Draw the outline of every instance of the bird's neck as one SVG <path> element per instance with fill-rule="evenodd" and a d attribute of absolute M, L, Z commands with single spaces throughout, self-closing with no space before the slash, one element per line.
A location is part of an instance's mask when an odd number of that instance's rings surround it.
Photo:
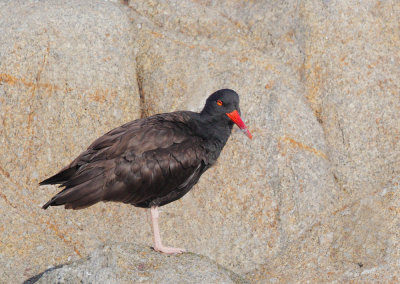
<path fill-rule="evenodd" d="M 231 133 L 233 123 L 231 123 L 223 117 L 213 116 L 206 113 L 198 113 L 194 118 L 195 123 L 196 127 L 195 131 L 197 135 L 202 137 L 206 141 L 205 145 L 207 149 L 214 152 L 218 155 L 214 158 L 216 159 L 218 157 L 220 152 L 225 145 Z"/>

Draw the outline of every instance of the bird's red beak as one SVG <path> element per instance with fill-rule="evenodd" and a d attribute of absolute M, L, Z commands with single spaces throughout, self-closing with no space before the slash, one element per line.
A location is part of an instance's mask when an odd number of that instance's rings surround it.
<path fill-rule="evenodd" d="M 249 139 L 252 139 L 252 135 L 245 124 L 242 120 L 237 110 L 235 110 L 229 113 L 226 113 L 226 114 L 241 130 L 245 132 Z"/>

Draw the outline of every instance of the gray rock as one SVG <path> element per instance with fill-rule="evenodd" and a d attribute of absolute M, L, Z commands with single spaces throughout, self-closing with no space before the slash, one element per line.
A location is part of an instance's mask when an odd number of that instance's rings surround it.
<path fill-rule="evenodd" d="M 26 284 L 33 283 L 142 283 L 246 283 L 246 280 L 231 271 L 224 268 L 208 258 L 203 256 L 191 253 L 187 253 L 180 255 L 169 256 L 158 253 L 147 247 L 131 244 L 111 243 L 103 246 L 97 249 L 87 258 L 74 262 L 49 269 L 42 273 L 25 281 Z"/>

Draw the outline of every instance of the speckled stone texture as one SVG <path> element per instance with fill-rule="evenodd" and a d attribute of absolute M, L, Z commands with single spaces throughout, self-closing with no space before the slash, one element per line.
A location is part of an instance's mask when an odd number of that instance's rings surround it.
<path fill-rule="evenodd" d="M 85 257 L 101 244 L 110 241 L 151 245 L 151 233 L 145 210 L 119 204 L 98 204 L 82 211 L 67 211 L 56 207 L 43 212 L 39 207 L 58 190 L 51 186 L 38 188 L 37 183 L 67 164 L 97 137 L 110 129 L 135 118 L 179 109 L 200 110 L 207 96 L 216 89 L 230 87 L 240 94 L 242 117 L 254 135 L 252 142 L 235 129 L 216 166 L 204 174 L 197 186 L 185 198 L 161 208 L 160 225 L 165 244 L 182 247 L 211 259 L 254 282 L 399 281 L 400 275 L 400 92 L 400 2 L 392 1 L 194 1 L 4 1 L 0 2 L 0 141 L 0 214 L 4 217 L 0 229 L 0 266 L 6 280 L 24 280 L 52 266 Z"/>
<path fill-rule="evenodd" d="M 158 253 L 148 247 L 132 244 L 114 243 L 110 243 L 102 246 L 91 253 L 89 257 L 78 261 L 51 268 L 40 274 L 27 280 L 25 284 L 35 283 L 39 284 L 56 283 L 132 283 L 226 283 L 248 283 L 245 279 L 234 273 L 222 267 L 208 258 L 192 253 L 188 253 L 177 256 L 169 256 Z"/>

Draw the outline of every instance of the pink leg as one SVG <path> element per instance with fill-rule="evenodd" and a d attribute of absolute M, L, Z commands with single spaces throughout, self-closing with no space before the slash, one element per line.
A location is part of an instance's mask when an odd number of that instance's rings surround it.
<path fill-rule="evenodd" d="M 158 211 L 158 207 L 154 206 L 150 208 L 150 210 L 152 222 L 153 238 L 154 244 L 154 250 L 162 253 L 169 254 L 177 254 L 185 252 L 187 250 L 180 248 L 166 247 L 162 245 L 159 228 L 158 223 L 159 212 Z"/>

